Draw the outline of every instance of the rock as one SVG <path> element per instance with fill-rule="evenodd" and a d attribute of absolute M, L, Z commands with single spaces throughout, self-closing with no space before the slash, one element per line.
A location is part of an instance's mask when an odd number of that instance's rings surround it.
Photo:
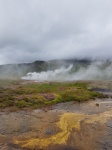
<path fill-rule="evenodd" d="M 54 94 L 46 93 L 47 94 L 42 94 L 42 96 L 43 96 L 48 100 L 54 100 L 55 98 Z"/>
<path fill-rule="evenodd" d="M 45 134 L 49 135 L 53 134 L 53 130 L 49 129 L 48 128 L 45 132 Z"/>
<path fill-rule="evenodd" d="M 96 106 L 99 106 L 98 102 L 97 104 L 96 102 Z"/>

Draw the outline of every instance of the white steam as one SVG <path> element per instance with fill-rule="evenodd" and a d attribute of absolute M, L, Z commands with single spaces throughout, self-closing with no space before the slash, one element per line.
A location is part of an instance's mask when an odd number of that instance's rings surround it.
<path fill-rule="evenodd" d="M 63 66 L 55 70 L 49 70 L 45 72 L 46 71 L 43 71 L 39 73 L 35 72 L 31 72 L 29 73 L 24 77 L 21 78 L 24 79 L 29 80 L 46 81 L 64 81 L 81 80 L 98 80 L 102 79 L 107 80 L 112 80 L 112 63 L 111 63 L 94 62 L 89 65 L 84 66 L 80 65 L 77 66 L 77 64 L 75 65 L 74 63 L 74 65 L 72 64 L 67 67 Z"/>
<path fill-rule="evenodd" d="M 33 80 L 37 80 L 41 81 L 45 80 L 43 81 L 48 80 L 49 81 L 60 80 L 64 80 L 62 79 L 67 80 L 68 79 L 68 75 L 70 70 L 72 69 L 73 65 L 70 65 L 70 66 L 66 68 L 65 66 L 64 68 L 64 66 L 58 69 L 50 71 L 49 70 L 45 72 L 46 71 L 44 71 L 40 73 L 32 72 L 34 73 L 29 73 L 24 77 L 22 77 L 22 79 Z"/>

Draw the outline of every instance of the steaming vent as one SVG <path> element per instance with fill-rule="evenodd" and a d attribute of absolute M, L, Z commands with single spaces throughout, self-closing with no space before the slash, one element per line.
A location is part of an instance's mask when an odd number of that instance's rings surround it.
<path fill-rule="evenodd" d="M 89 64 L 82 64 L 78 63 L 74 64 L 64 65 L 60 67 L 59 68 L 54 70 L 50 70 L 39 72 L 30 72 L 25 76 L 21 78 L 23 79 L 29 80 L 46 81 L 64 81 L 81 80 L 112 80 L 112 63 L 102 62 L 93 62 Z"/>

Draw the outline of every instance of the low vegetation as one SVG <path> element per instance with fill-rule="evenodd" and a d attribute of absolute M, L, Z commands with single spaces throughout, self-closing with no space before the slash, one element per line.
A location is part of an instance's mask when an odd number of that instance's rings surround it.
<path fill-rule="evenodd" d="M 83 82 L 58 82 L 38 83 L 34 82 L 18 81 L 7 81 L 3 80 L 5 81 L 0 81 L 0 107 L 1 109 L 6 108 L 14 108 L 14 110 L 16 110 L 15 108 L 20 108 L 18 109 L 25 108 L 30 108 L 35 109 L 33 108 L 38 108 L 51 105 L 58 103 L 64 102 L 75 101 L 81 102 L 86 101 L 91 99 L 100 98 L 104 98 L 108 96 L 94 91 L 92 91 L 92 90 L 87 83 Z"/>

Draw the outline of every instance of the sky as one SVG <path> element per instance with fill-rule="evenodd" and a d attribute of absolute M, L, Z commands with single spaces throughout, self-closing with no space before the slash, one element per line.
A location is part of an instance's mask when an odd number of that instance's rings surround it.
<path fill-rule="evenodd" d="M 103 59 L 112 59 L 112 0 L 0 0 L 0 64 L 31 62 L 38 60 L 66 59 L 69 58 L 82 58 Z"/>

